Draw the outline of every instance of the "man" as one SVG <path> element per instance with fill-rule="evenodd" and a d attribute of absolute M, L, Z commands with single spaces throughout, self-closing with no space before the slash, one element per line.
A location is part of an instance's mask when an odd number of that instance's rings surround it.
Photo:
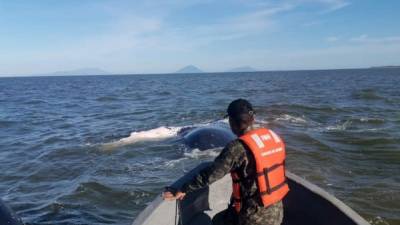
<path fill-rule="evenodd" d="M 183 199 L 186 194 L 206 186 L 231 173 L 233 184 L 233 190 L 230 207 L 216 215 L 213 219 L 213 224 L 266 225 L 280 225 L 283 218 L 283 211 L 282 198 L 286 195 L 289 190 L 286 181 L 284 164 L 285 156 L 285 147 L 283 141 L 273 131 L 263 128 L 254 126 L 254 111 L 252 105 L 247 101 L 243 99 L 237 99 L 230 103 L 227 110 L 231 129 L 239 138 L 229 143 L 215 160 L 212 166 L 203 170 L 189 182 L 184 185 L 175 195 L 168 191 L 164 192 L 164 199 L 168 200 Z"/>

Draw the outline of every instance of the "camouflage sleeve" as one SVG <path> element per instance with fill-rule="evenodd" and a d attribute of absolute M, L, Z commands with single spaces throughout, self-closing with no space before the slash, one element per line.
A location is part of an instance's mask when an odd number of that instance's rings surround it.
<path fill-rule="evenodd" d="M 206 186 L 222 178 L 228 173 L 233 170 L 237 168 L 241 165 L 241 159 L 243 159 L 244 152 L 241 142 L 236 140 L 230 143 L 223 149 L 219 155 L 214 161 L 212 165 L 202 170 L 191 180 L 187 183 L 183 185 L 180 191 L 185 193 L 189 193 Z"/>

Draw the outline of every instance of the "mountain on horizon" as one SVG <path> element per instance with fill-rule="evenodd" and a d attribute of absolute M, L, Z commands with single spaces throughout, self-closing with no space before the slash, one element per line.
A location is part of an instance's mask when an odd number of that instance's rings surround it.
<path fill-rule="evenodd" d="M 186 66 L 182 68 L 175 72 L 178 73 L 203 73 L 205 72 L 201 70 L 195 66 L 191 65 L 187 65 L 189 66 Z"/>
<path fill-rule="evenodd" d="M 64 71 L 57 71 L 52 73 L 46 74 L 48 75 L 63 76 L 82 75 L 106 75 L 111 73 L 98 68 L 80 68 L 80 69 Z"/>
<path fill-rule="evenodd" d="M 240 67 L 234 68 L 228 71 L 229 72 L 253 72 L 257 71 L 257 70 L 249 66 L 242 66 L 244 67 Z"/>

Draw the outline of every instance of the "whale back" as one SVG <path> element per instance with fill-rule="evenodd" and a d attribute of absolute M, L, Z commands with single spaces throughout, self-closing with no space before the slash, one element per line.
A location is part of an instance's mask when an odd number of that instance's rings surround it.
<path fill-rule="evenodd" d="M 184 135 L 184 139 L 185 143 L 189 148 L 194 149 L 205 150 L 214 148 L 223 147 L 233 140 L 237 138 L 232 132 L 231 130 L 225 128 L 213 127 L 200 127 L 192 130 L 188 132 Z"/>

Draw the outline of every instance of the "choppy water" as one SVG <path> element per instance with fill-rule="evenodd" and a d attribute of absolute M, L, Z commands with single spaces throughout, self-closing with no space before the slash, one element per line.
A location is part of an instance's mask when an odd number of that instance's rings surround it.
<path fill-rule="evenodd" d="M 283 136 L 288 144 L 288 169 L 326 189 L 352 207 L 373 224 L 400 225 L 400 69 L 372 69 L 368 70 L 345 70 L 183 75 L 156 75 L 15 78 L 0 78 L 0 195 L 28 224 L 130 224 L 142 209 L 167 185 L 201 161 L 210 160 L 218 154 L 219 149 L 189 152 L 179 141 L 175 131 L 181 127 L 206 124 L 221 117 L 230 101 L 240 97 L 249 99 L 256 107 L 258 122 L 267 124 Z M 127 137 L 131 145 L 119 145 L 112 150 L 104 149 L 104 144 L 114 142 Z M 153 139 L 162 134 L 164 139 Z"/>

